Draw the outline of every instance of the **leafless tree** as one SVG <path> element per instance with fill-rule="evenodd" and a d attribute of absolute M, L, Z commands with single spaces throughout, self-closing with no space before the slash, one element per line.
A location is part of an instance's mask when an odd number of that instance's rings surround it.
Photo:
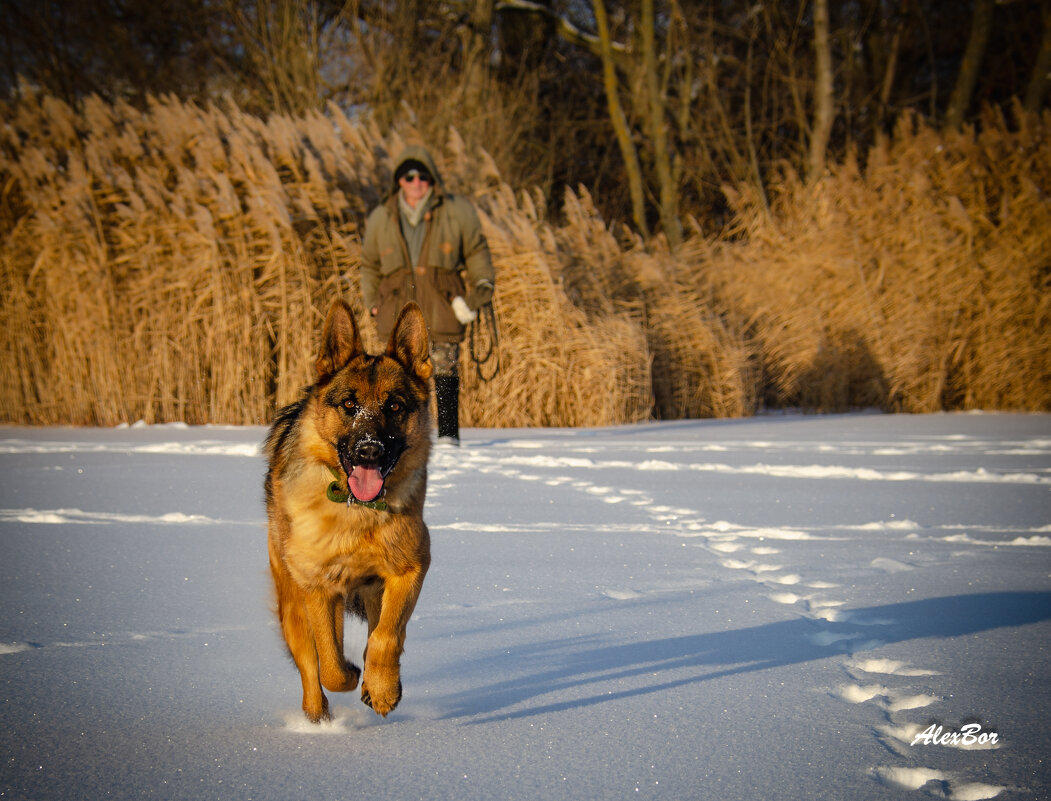
<path fill-rule="evenodd" d="M 829 30 L 830 26 L 828 0 L 813 0 L 815 70 L 814 93 L 814 108 L 808 156 L 807 171 L 809 180 L 814 181 L 822 175 L 826 167 L 828 143 L 832 132 L 834 108 L 832 63 Z"/>
<path fill-rule="evenodd" d="M 992 27 L 994 0 L 975 0 L 969 36 L 960 66 L 958 76 L 946 110 L 944 124 L 946 129 L 955 129 L 960 127 L 971 101 L 985 55 Z"/>

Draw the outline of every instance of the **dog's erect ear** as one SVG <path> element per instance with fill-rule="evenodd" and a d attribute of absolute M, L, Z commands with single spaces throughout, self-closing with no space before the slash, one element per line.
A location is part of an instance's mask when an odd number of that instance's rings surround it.
<path fill-rule="evenodd" d="M 413 373 L 422 381 L 428 380 L 434 371 L 430 360 L 428 335 L 425 321 L 422 312 L 416 303 L 411 302 L 403 308 L 398 318 L 386 354 L 401 363 L 405 369 Z"/>
<path fill-rule="evenodd" d="M 363 351 L 361 340 L 352 310 L 344 300 L 336 300 L 332 304 L 323 329 L 321 350 L 316 362 L 316 369 L 320 380 L 333 375 L 349 363 L 352 359 Z"/>

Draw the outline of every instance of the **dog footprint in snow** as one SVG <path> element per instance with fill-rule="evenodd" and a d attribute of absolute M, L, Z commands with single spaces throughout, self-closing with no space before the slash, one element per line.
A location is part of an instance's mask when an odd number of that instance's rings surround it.
<path fill-rule="evenodd" d="M 874 777 L 887 787 L 898 790 L 927 790 L 931 795 L 953 801 L 981 801 L 994 798 L 1008 788 L 963 780 L 951 773 L 927 768 L 889 767 L 877 767 L 872 772 Z"/>
<path fill-rule="evenodd" d="M 750 560 L 732 559 L 726 559 L 721 562 L 722 566 L 727 569 L 748 571 L 752 580 L 770 585 L 789 586 L 799 584 L 802 580 L 800 576 L 796 574 L 769 575 L 782 569 L 781 565 L 766 564 Z"/>
<path fill-rule="evenodd" d="M 936 671 L 911 667 L 908 663 L 886 658 L 857 658 L 847 663 L 847 667 L 853 677 L 857 677 L 856 670 L 869 674 L 880 674 L 910 677 L 920 677 L 941 675 Z"/>
<path fill-rule="evenodd" d="M 556 476 L 542 479 L 547 486 L 560 486 L 564 484 L 571 484 L 574 480 L 573 478 L 566 476 Z"/>
<path fill-rule="evenodd" d="M 800 596 L 790 592 L 783 592 L 770 595 L 767 597 L 773 602 L 785 605 L 793 605 L 807 602 L 809 600 L 804 596 Z"/>
<path fill-rule="evenodd" d="M 877 569 L 890 574 L 910 571 L 914 569 L 914 566 L 890 558 L 880 557 L 872 560 L 871 565 Z"/>
<path fill-rule="evenodd" d="M 895 709 L 888 709 L 888 724 L 875 727 L 875 736 L 890 751 L 910 761 L 926 747 L 945 747 L 961 750 L 994 750 L 1000 747 L 998 736 L 981 731 L 980 724 L 972 723 L 946 733 L 947 727 L 930 723 L 925 725 L 908 722 L 901 723 L 894 720 Z M 881 766 L 872 769 L 871 774 L 880 782 L 895 789 L 910 790 L 923 790 L 931 795 L 956 801 L 977 801 L 994 798 L 1009 788 L 966 780 L 954 774 L 923 767 L 897 767 Z M 902 703 L 903 708 L 911 708 Z"/>
<path fill-rule="evenodd" d="M 904 692 L 878 684 L 864 685 L 848 684 L 837 688 L 833 693 L 836 697 L 853 704 L 872 702 L 888 713 L 895 713 L 901 711 L 926 707 L 941 700 L 937 697 L 925 694 L 912 694 Z"/>
<path fill-rule="evenodd" d="M 776 591 L 767 597 L 772 601 L 785 605 L 798 605 L 803 607 L 803 615 L 809 619 L 831 623 L 847 623 L 864 626 L 878 626 L 893 625 L 896 621 L 890 619 L 867 617 L 852 611 L 839 609 L 845 602 L 818 598 L 811 595 L 803 595 L 790 591 Z M 793 586 L 799 584 L 799 577 L 794 575 L 765 577 L 761 580 L 780 585 Z"/>
<path fill-rule="evenodd" d="M 799 584 L 803 579 L 797 574 L 784 574 L 786 575 L 769 576 L 764 577 L 760 580 L 779 585 L 793 586 Z M 773 568 L 777 570 L 781 568 Z"/>
<path fill-rule="evenodd" d="M 812 589 L 831 589 L 839 586 L 828 582 L 812 581 L 801 585 L 802 579 L 796 574 L 775 576 L 763 576 L 756 579 L 765 583 L 774 591 L 768 598 L 776 603 L 801 606 L 803 616 L 819 623 L 849 624 L 862 627 L 893 625 L 895 620 L 867 616 L 854 611 L 840 608 L 845 602 L 820 597 L 815 594 L 805 594 L 795 589 L 796 585 Z M 872 650 L 883 646 L 885 642 L 874 639 L 867 639 L 868 635 L 860 631 L 848 632 L 825 630 L 807 635 L 810 642 L 821 647 L 838 647 L 851 654 Z"/>
<path fill-rule="evenodd" d="M 727 559 L 721 563 L 724 568 L 738 570 L 747 570 L 757 575 L 763 573 L 777 571 L 783 568 L 779 565 L 773 565 L 757 562 L 753 560 L 731 559 Z"/>
<path fill-rule="evenodd" d="M 828 647 L 839 644 L 846 644 L 862 638 L 863 634 L 856 632 L 843 632 L 821 631 L 806 636 L 810 642 L 821 647 Z M 848 650 L 861 650 L 852 648 Z"/>
<path fill-rule="evenodd" d="M 843 622 L 843 617 L 837 607 L 842 606 L 844 602 L 835 600 L 823 599 L 810 595 L 802 595 L 789 591 L 775 592 L 768 597 L 774 602 L 786 605 L 798 605 L 802 607 L 804 616 L 816 620 L 821 620 L 829 622 Z"/>
<path fill-rule="evenodd" d="M 611 505 L 628 501 L 634 505 L 646 505 L 650 502 L 646 498 L 640 503 L 636 493 L 627 490 L 622 491 L 612 487 L 597 485 L 590 482 L 571 479 L 562 478 L 544 481 L 549 485 L 554 486 L 559 484 L 568 483 L 575 489 Z"/>
<path fill-rule="evenodd" d="M 813 617 L 829 622 L 840 623 L 848 623 L 863 626 L 890 626 L 896 623 L 894 619 L 871 617 L 862 615 L 854 611 L 830 608 L 825 608 L 817 611 Z"/>
<path fill-rule="evenodd" d="M 617 494 L 613 488 L 593 485 L 583 490 L 588 494 L 596 496 L 605 503 L 613 504 L 623 502 L 628 499 L 624 495 Z"/>
<path fill-rule="evenodd" d="M 744 546 L 739 543 L 731 541 L 718 541 L 709 543 L 708 547 L 712 550 L 722 554 L 728 554 L 735 553 L 742 549 Z"/>

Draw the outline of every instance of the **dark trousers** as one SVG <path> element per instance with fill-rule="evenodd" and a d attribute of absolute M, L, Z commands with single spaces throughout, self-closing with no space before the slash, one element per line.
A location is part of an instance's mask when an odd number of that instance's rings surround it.
<path fill-rule="evenodd" d="M 458 375 L 459 345 L 455 343 L 432 343 L 431 358 L 435 368 L 434 382 L 437 407 L 438 438 L 447 437 L 459 439 L 459 379 Z"/>
<path fill-rule="evenodd" d="M 455 375 L 435 375 L 434 380 L 437 405 L 438 438 L 446 437 L 459 438 L 458 412 L 459 402 L 459 377 Z"/>

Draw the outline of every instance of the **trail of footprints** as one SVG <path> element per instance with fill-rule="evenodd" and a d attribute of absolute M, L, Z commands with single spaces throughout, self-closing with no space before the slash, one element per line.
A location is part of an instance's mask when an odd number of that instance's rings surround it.
<path fill-rule="evenodd" d="M 866 617 L 842 608 L 847 602 L 826 595 L 839 585 L 819 580 L 807 580 L 773 562 L 781 549 L 766 542 L 810 539 L 808 533 L 794 529 L 759 532 L 724 522 L 706 522 L 696 510 L 662 505 L 644 491 L 607 486 L 574 476 L 537 474 L 484 457 L 472 460 L 471 468 L 479 472 L 553 486 L 567 486 L 608 504 L 625 504 L 640 508 L 656 523 L 671 527 L 678 536 L 698 538 L 698 544 L 716 556 L 724 569 L 741 572 L 766 588 L 769 601 L 792 607 L 818 625 L 810 639 L 816 646 L 837 646 L 845 652 L 842 665 L 848 681 L 832 690 L 832 695 L 848 705 L 868 704 L 880 709 L 885 722 L 872 732 L 890 752 L 909 762 L 915 760 L 917 747 L 911 743 L 927 726 L 909 721 L 909 715 L 942 699 L 910 688 L 909 679 L 928 678 L 940 674 L 890 659 L 868 658 L 863 654 L 884 645 L 878 635 L 880 627 L 895 624 L 895 620 Z M 931 768 L 903 766 L 874 766 L 869 772 L 873 779 L 895 790 L 923 791 L 927 796 L 955 801 L 981 801 L 995 797 L 1008 788 L 971 781 L 958 774 Z M 605 596 L 616 599 L 639 598 L 638 592 L 607 591 Z M 857 630 L 846 633 L 830 628 L 822 630 L 821 623 L 849 624 Z M 968 746 L 945 746 L 963 748 L 999 748 L 999 743 Z"/>
<path fill-rule="evenodd" d="M 833 696 L 850 705 L 869 704 L 880 710 L 885 721 L 873 733 L 888 750 L 904 760 L 912 761 L 916 755 L 913 742 L 927 726 L 910 721 L 908 714 L 939 702 L 941 698 L 911 688 L 908 679 L 936 676 L 938 672 L 912 666 L 896 660 L 864 657 L 864 653 L 880 647 L 879 627 L 893 625 L 895 620 L 862 615 L 842 608 L 846 602 L 829 597 L 827 591 L 836 589 L 836 585 L 822 581 L 805 581 L 798 574 L 782 572 L 782 566 L 754 558 L 776 556 L 781 549 L 768 546 L 750 547 L 741 544 L 735 534 L 722 534 L 711 538 L 706 547 L 720 556 L 735 555 L 721 560 L 723 568 L 743 571 L 770 591 L 767 596 L 772 602 L 793 607 L 802 615 L 818 623 L 818 631 L 810 635 L 811 642 L 820 646 L 840 645 L 850 656 L 844 657 L 843 668 L 849 680 L 831 691 Z M 996 797 L 1007 788 L 971 781 L 954 773 L 923 767 L 897 766 L 876 766 L 869 771 L 874 779 L 895 790 L 925 791 L 930 796 L 958 801 L 979 801 Z M 822 623 L 847 624 L 856 630 L 848 632 L 819 629 Z M 999 745 L 979 744 L 972 746 L 949 746 L 963 748 L 995 748 Z"/>

